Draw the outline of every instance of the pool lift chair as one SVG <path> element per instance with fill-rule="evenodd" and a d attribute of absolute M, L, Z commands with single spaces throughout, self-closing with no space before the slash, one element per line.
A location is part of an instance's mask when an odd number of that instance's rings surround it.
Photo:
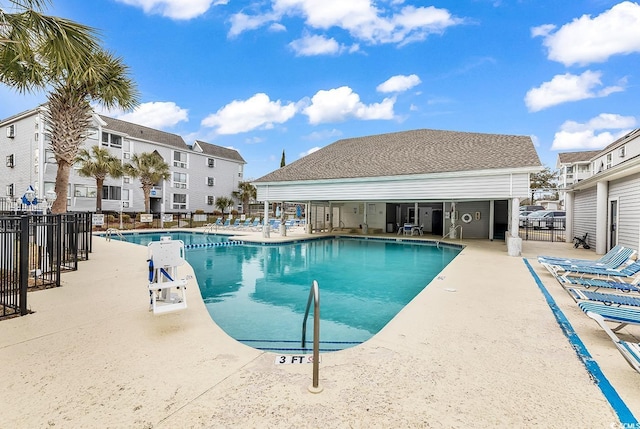
<path fill-rule="evenodd" d="M 162 237 L 160 241 L 154 241 L 148 244 L 149 280 L 148 288 L 150 295 L 150 310 L 156 315 L 185 309 L 187 308 L 186 291 L 186 286 L 190 276 L 184 278 L 178 279 L 178 267 L 185 263 L 185 253 L 184 242 L 181 240 L 172 240 L 168 237 Z"/>

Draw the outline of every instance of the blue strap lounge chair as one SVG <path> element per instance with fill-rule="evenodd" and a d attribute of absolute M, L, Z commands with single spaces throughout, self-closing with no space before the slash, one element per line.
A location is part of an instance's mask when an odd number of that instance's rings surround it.
<path fill-rule="evenodd" d="M 624 310 L 620 308 L 607 306 L 600 304 L 586 305 L 590 303 L 581 303 L 580 308 L 591 318 L 596 321 L 610 338 L 618 350 L 623 356 L 632 368 L 640 373 L 640 343 L 625 341 L 619 338 L 614 331 L 606 324 L 606 320 L 616 322 L 620 322 L 619 317 L 623 320 L 623 324 L 631 323 L 640 324 L 640 311 L 629 309 Z"/>
<path fill-rule="evenodd" d="M 604 303 L 607 305 L 620 306 L 624 305 L 627 306 L 640 307 L 640 296 L 619 295 L 610 293 L 603 293 L 589 290 L 585 290 L 573 288 L 569 288 L 568 291 L 576 301 L 584 300 Z"/>
<path fill-rule="evenodd" d="M 620 245 L 616 245 L 600 258 L 595 260 L 572 258 L 566 258 L 550 256 L 538 256 L 538 262 L 543 263 L 562 265 L 583 265 L 604 264 L 608 264 L 618 253 L 624 249 L 624 247 Z"/>
<path fill-rule="evenodd" d="M 601 288 L 610 289 L 626 293 L 633 292 L 640 293 L 640 287 L 635 283 L 628 283 L 596 278 L 577 277 L 566 275 L 557 278 L 563 287 L 572 285 L 587 289 L 592 289 L 596 291 Z M 640 277 L 636 277 L 634 282 L 640 281 Z"/>
<path fill-rule="evenodd" d="M 539 262 L 555 276 L 562 272 L 570 272 L 581 268 L 592 269 L 590 268 L 601 269 L 617 269 L 621 267 L 630 260 L 631 257 L 635 254 L 635 250 L 628 248 L 623 248 L 614 255 L 605 263 L 593 261 L 591 263 L 583 262 L 575 264 L 550 263 L 544 262 Z"/>
<path fill-rule="evenodd" d="M 600 266 L 581 266 L 565 267 L 564 273 L 567 275 L 582 276 L 588 275 L 596 277 L 619 278 L 619 279 L 636 277 L 640 271 L 640 261 L 636 261 L 617 269 L 598 267 Z M 544 264 L 556 278 L 560 276 L 559 272 L 554 270 L 551 266 Z"/>

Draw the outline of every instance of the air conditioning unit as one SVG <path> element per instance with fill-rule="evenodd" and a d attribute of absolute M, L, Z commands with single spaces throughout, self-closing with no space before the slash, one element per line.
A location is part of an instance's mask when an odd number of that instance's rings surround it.
<path fill-rule="evenodd" d="M 8 125 L 6 129 L 6 134 L 8 138 L 14 138 L 15 136 L 15 125 Z"/>

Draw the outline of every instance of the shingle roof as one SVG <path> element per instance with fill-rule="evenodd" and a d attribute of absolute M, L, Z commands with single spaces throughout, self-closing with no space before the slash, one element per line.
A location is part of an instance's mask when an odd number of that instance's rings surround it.
<path fill-rule="evenodd" d="M 569 152 L 567 152 L 558 154 L 559 162 L 563 164 L 570 164 L 578 162 L 588 162 L 594 157 L 602 151 L 596 150 L 594 151 Z"/>
<path fill-rule="evenodd" d="M 246 161 L 242 157 L 237 150 L 231 149 L 207 143 L 196 139 L 196 143 L 202 148 L 204 154 L 214 157 L 219 158 L 227 159 L 244 163 L 246 164 Z"/>
<path fill-rule="evenodd" d="M 489 134 L 422 129 L 416 130 L 354 138 L 340 140 L 260 178 L 254 182 L 269 182 L 392 176 L 475 170 L 530 167 L 540 167 L 540 161 L 530 137 L 522 136 Z"/>
<path fill-rule="evenodd" d="M 112 118 L 102 115 L 97 115 L 107 124 L 105 128 L 109 130 L 129 135 L 130 137 L 168 145 L 184 150 L 188 149 L 188 147 L 181 136 L 147 127 Z"/>

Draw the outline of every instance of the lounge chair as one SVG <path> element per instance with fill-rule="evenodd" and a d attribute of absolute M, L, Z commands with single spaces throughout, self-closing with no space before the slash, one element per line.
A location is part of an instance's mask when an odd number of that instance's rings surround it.
<path fill-rule="evenodd" d="M 556 277 L 563 287 L 576 286 L 587 289 L 592 289 L 596 291 L 601 288 L 610 289 L 626 293 L 632 292 L 636 292 L 640 293 L 640 288 L 637 284 L 640 280 L 640 276 L 636 276 L 631 283 L 595 278 L 576 277 L 568 275 Z"/>
<path fill-rule="evenodd" d="M 231 217 L 224 221 L 223 225 L 222 223 L 222 228 L 229 228 L 231 226 L 231 222 L 232 218 Z"/>
<path fill-rule="evenodd" d="M 611 328 L 606 324 L 606 320 L 627 324 L 629 323 L 640 324 L 640 311 L 629 309 L 625 310 L 600 304 L 601 305 L 581 305 L 580 308 L 585 311 L 586 315 L 596 321 L 610 338 L 618 350 L 633 369 L 640 373 L 640 343 L 632 342 L 621 340 Z"/>
<path fill-rule="evenodd" d="M 589 268 L 602 269 L 617 269 L 621 267 L 630 260 L 631 257 L 635 254 L 635 250 L 622 247 L 617 253 L 613 254 L 604 261 L 606 262 L 594 261 L 575 261 L 571 263 L 547 262 L 542 262 L 539 258 L 539 262 L 549 270 L 553 275 L 557 275 L 562 272 L 570 272 L 582 268 L 591 269 Z"/>
<path fill-rule="evenodd" d="M 235 227 L 238 228 L 243 229 L 248 228 L 251 226 L 252 220 L 249 218 L 248 218 L 242 223 L 237 223 L 239 224 Z"/>
<path fill-rule="evenodd" d="M 597 265 L 591 266 L 565 266 L 560 270 L 555 266 L 547 264 L 543 264 L 555 277 L 559 277 L 561 271 L 563 271 L 564 275 L 583 276 L 587 275 L 596 277 L 619 278 L 619 279 L 635 277 L 640 271 L 640 261 L 635 261 L 626 265 L 616 269 L 612 268 L 605 268 Z"/>
<path fill-rule="evenodd" d="M 576 301 L 583 301 L 581 300 L 599 302 L 609 305 L 620 306 L 624 305 L 627 306 L 640 307 L 640 296 L 619 295 L 611 293 L 603 293 L 589 290 L 585 290 L 573 288 L 567 288 L 569 292 Z"/>
<path fill-rule="evenodd" d="M 600 258 L 596 260 L 583 259 L 573 258 L 566 258 L 550 256 L 538 256 L 538 262 L 543 263 L 555 264 L 564 265 L 579 265 L 584 264 L 588 265 L 597 264 L 606 264 L 610 262 L 624 247 L 620 245 L 616 245 Z"/>
<path fill-rule="evenodd" d="M 155 315 L 184 309 L 187 307 L 186 296 L 186 287 L 188 278 L 177 279 L 178 267 L 185 263 L 185 252 L 183 240 L 162 240 L 154 241 L 148 244 L 149 279 L 148 288 L 150 295 L 150 309 Z"/>

